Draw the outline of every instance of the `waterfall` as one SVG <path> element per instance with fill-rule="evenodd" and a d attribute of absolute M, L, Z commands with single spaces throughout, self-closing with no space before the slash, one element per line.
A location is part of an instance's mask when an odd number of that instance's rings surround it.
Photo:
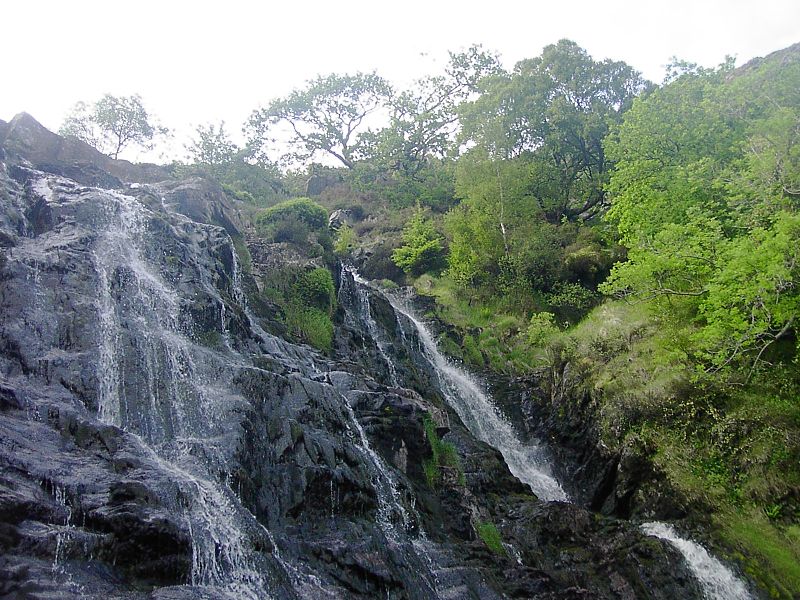
<path fill-rule="evenodd" d="M 481 384 L 470 374 L 444 356 L 439 350 L 432 333 L 411 308 L 391 294 L 384 294 L 396 313 L 403 316 L 412 324 L 422 344 L 423 353 L 437 375 L 440 390 L 448 403 L 456 412 L 473 435 L 500 451 L 512 473 L 524 483 L 528 485 L 537 496 L 546 501 L 567 501 L 568 497 L 551 472 L 545 448 L 537 444 L 524 444 L 511 425 L 499 411 Z M 355 270 L 349 269 L 350 273 L 357 284 L 363 288 L 370 285 Z"/>
<path fill-rule="evenodd" d="M 394 387 L 399 387 L 399 382 L 396 367 L 388 352 L 388 346 L 372 314 L 368 288 L 360 281 L 355 280 L 356 273 L 353 269 L 345 268 L 344 270 L 354 276 L 354 286 L 346 285 L 344 278 L 339 288 L 339 302 L 342 303 L 343 295 L 355 295 L 355 306 L 358 316 L 366 328 L 388 370 L 390 384 Z"/>
<path fill-rule="evenodd" d="M 641 529 L 645 534 L 665 540 L 673 546 L 682 554 L 692 573 L 700 583 L 705 596 L 708 600 L 752 600 L 752 597 L 741 580 L 727 567 L 717 559 L 710 555 L 704 547 L 693 541 L 680 537 L 671 525 L 658 522 L 649 522 L 641 525 Z"/>
<path fill-rule="evenodd" d="M 214 445 L 219 411 L 230 410 L 237 399 L 224 389 L 230 386 L 230 374 L 222 378 L 233 361 L 195 346 L 181 314 L 181 298 L 163 277 L 155 260 L 147 256 L 148 224 L 156 216 L 135 198 L 111 191 L 101 192 L 107 221 L 93 248 L 92 258 L 98 282 L 96 306 L 99 327 L 98 346 L 98 419 L 126 430 L 141 441 L 143 451 L 173 483 L 173 490 L 160 491 L 163 503 L 185 516 L 192 544 L 190 584 L 214 589 L 221 597 L 261 599 L 269 597 L 270 582 L 264 577 L 275 568 L 268 565 L 264 556 L 253 553 L 251 540 L 264 535 L 265 530 L 243 506 L 228 487 L 216 481 L 212 471 L 224 470 L 226 459 Z M 224 302 L 202 273 L 199 279 L 204 289 L 224 307 Z M 235 272 L 233 296 L 238 299 L 241 289 Z M 196 455 L 213 457 L 214 464 L 208 464 Z M 219 325 L 224 336 L 226 326 L 224 312 Z"/>
<path fill-rule="evenodd" d="M 383 294 L 397 314 L 405 318 L 413 327 L 421 343 L 421 349 L 437 377 L 440 389 L 447 402 L 457 413 L 472 434 L 499 450 L 512 473 L 529 486 L 540 499 L 551 501 L 569 501 L 568 497 L 551 473 L 545 449 L 537 445 L 523 444 L 509 423 L 499 411 L 476 378 L 448 359 L 439 351 L 433 334 L 408 304 L 393 294 Z M 678 536 L 672 526 L 661 523 L 646 523 L 640 527 L 643 533 L 666 540 L 681 552 L 694 575 L 700 583 L 704 594 L 709 600 L 752 600 L 743 582 L 729 569 L 697 543 Z M 379 293 L 351 267 L 346 270 L 367 298 L 369 289 Z M 407 344 L 404 321 L 399 318 L 400 334 Z M 519 553 L 514 549 L 507 547 L 510 555 L 520 562 Z M 390 358 L 383 352 L 384 359 L 391 362 Z M 366 320 L 368 312 L 361 317 Z"/>

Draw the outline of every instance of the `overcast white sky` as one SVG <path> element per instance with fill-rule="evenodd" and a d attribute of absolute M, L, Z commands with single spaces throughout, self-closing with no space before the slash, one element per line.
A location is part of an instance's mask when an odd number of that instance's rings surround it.
<path fill-rule="evenodd" d="M 230 130 L 237 131 L 252 111 L 320 74 L 375 70 L 401 86 L 444 65 L 447 50 L 458 50 L 477 42 L 500 53 L 507 68 L 520 59 L 538 56 L 544 46 L 565 37 L 574 40 L 597 59 L 624 60 L 656 82 L 662 81 L 664 66 L 673 55 L 711 67 L 723 61 L 726 54 L 736 55 L 738 64 L 800 41 L 800 0 L 571 0 L 482 0 L 398 0 L 253 1 L 227 0 L 220 2 L 158 0 L 98 1 L 78 0 L 5 0 L 0 6 L 0 35 L 4 56 L 0 87 L 0 119 L 7 120 L 26 110 L 46 126 L 55 130 L 77 100 L 94 101 L 106 92 L 117 95 L 141 94 L 148 110 L 183 137 L 198 124 L 225 120 Z"/>

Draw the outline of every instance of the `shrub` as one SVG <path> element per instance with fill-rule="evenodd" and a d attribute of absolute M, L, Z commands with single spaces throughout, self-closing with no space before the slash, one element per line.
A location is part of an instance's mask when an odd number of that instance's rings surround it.
<path fill-rule="evenodd" d="M 337 232 L 334 247 L 335 253 L 340 256 L 346 256 L 350 254 L 355 246 L 357 239 L 356 235 L 353 229 L 345 223 L 341 225 Z"/>
<path fill-rule="evenodd" d="M 552 306 L 566 313 L 573 314 L 579 314 L 583 313 L 593 306 L 597 301 L 598 297 L 596 293 L 576 283 L 560 283 L 553 287 L 553 291 L 545 296 L 547 302 Z"/>
<path fill-rule="evenodd" d="M 527 330 L 527 337 L 530 344 L 534 346 L 543 346 L 551 336 L 559 331 L 554 322 L 554 314 L 547 312 L 540 312 L 535 314 L 531 317 L 529 326 Z"/>
<path fill-rule="evenodd" d="M 328 314 L 318 308 L 304 306 L 298 302 L 290 302 L 284 307 L 285 323 L 291 334 L 321 350 L 330 350 L 332 346 L 333 334 L 333 324 Z"/>
<path fill-rule="evenodd" d="M 327 226 L 328 214 L 325 208 L 308 198 L 294 198 L 277 204 L 260 212 L 256 219 L 256 225 L 263 227 L 278 222 L 284 218 L 291 217 L 305 223 L 311 230 L 318 230 Z"/>
<path fill-rule="evenodd" d="M 324 268 L 315 268 L 315 269 L 303 272 L 299 277 L 295 285 L 295 295 L 305 306 L 320 309 L 329 316 L 333 314 L 336 302 L 336 296 L 334 283 L 330 271 Z"/>
<path fill-rule="evenodd" d="M 272 221 L 267 224 L 260 224 L 258 230 L 260 234 L 270 241 L 279 243 L 284 242 L 291 243 L 300 246 L 304 246 L 309 243 L 309 238 L 311 231 L 307 224 L 295 216 L 287 215 Z"/>
<path fill-rule="evenodd" d="M 275 242 L 287 242 L 302 246 L 308 243 L 310 233 L 315 232 L 319 238 L 327 228 L 328 215 L 326 210 L 318 204 L 307 198 L 296 198 L 281 202 L 260 212 L 255 219 L 256 228 L 259 234 L 268 239 Z"/>
<path fill-rule="evenodd" d="M 445 267 L 445 254 L 441 238 L 430 221 L 424 218 L 422 211 L 418 210 L 405 227 L 402 234 L 404 245 L 394 251 L 392 258 L 395 264 L 401 268 L 407 273 L 417 276 L 429 271 L 440 270 Z"/>

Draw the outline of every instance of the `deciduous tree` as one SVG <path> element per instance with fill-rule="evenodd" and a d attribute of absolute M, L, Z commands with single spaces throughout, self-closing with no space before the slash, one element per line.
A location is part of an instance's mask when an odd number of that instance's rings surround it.
<path fill-rule="evenodd" d="M 156 124 L 153 118 L 146 110 L 139 95 L 120 97 L 107 94 L 90 106 L 83 102 L 78 102 L 64 122 L 60 130 L 61 135 L 78 138 L 117 160 L 122 151 L 131 145 L 137 145 L 148 150 L 154 147 L 153 140 L 158 136 L 166 135 L 169 130 Z"/>
<path fill-rule="evenodd" d="M 266 108 L 256 111 L 251 115 L 247 127 L 250 145 L 258 150 L 268 152 L 270 145 L 281 141 L 286 143 L 289 149 L 285 156 L 292 162 L 305 162 L 321 154 L 334 158 L 348 168 L 353 168 L 359 157 L 363 144 L 362 135 L 366 129 L 366 119 L 386 104 L 392 91 L 388 83 L 375 73 L 358 73 L 354 75 L 342 75 L 332 74 L 309 81 L 305 89 L 295 91 L 285 98 L 274 100 Z M 288 127 L 288 136 L 281 140 L 280 125 Z"/>

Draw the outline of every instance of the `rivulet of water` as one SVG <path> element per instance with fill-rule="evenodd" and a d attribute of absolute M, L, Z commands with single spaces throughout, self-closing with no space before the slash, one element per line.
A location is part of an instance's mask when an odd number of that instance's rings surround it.
<path fill-rule="evenodd" d="M 705 596 L 709 600 L 751 600 L 752 596 L 743 583 L 731 570 L 720 561 L 714 557 L 701 545 L 691 540 L 681 537 L 671 525 L 659 522 L 649 522 L 641 525 L 641 530 L 648 535 L 663 539 L 676 548 L 683 556 L 692 573 L 699 582 Z"/>
<path fill-rule="evenodd" d="M 413 327 L 422 346 L 421 350 L 437 375 L 440 391 L 447 402 L 456 412 L 472 434 L 500 451 L 512 473 L 524 483 L 530 486 L 533 492 L 542 499 L 550 501 L 567 501 L 568 497 L 552 474 L 546 449 L 537 444 L 523 443 L 511 425 L 499 411 L 484 388 L 473 375 L 443 355 L 438 348 L 432 332 L 407 304 L 393 294 L 384 294 L 396 313 L 405 317 L 406 322 Z M 369 285 L 354 269 L 349 272 L 358 286 L 366 289 Z M 404 328 L 402 319 L 399 325 Z"/>

